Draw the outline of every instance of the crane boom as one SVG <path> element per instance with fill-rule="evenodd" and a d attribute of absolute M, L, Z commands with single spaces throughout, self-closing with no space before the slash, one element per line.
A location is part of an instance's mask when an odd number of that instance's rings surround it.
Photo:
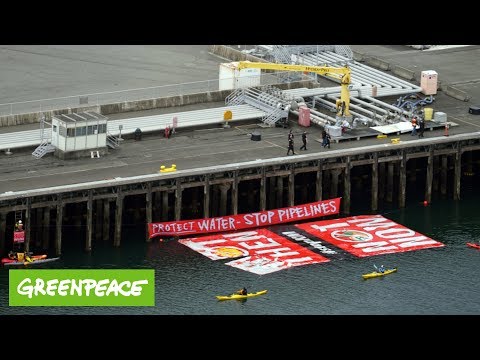
<path fill-rule="evenodd" d="M 295 71 L 310 72 L 334 78 L 341 81 L 341 93 L 340 100 L 337 100 L 336 106 L 338 111 L 337 115 L 349 117 L 350 115 L 349 109 L 350 101 L 350 95 L 348 86 L 350 85 L 351 79 L 351 70 L 347 66 L 343 67 L 320 66 L 298 65 L 289 64 L 267 63 L 260 62 L 240 61 L 237 66 L 239 70 L 246 68 L 256 68 L 268 70 L 291 71 Z"/>

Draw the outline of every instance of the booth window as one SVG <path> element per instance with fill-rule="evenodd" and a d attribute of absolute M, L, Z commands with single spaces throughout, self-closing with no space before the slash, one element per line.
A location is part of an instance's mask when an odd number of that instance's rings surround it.
<path fill-rule="evenodd" d="M 87 127 L 87 135 L 97 134 L 97 125 L 91 125 Z"/>
<path fill-rule="evenodd" d="M 75 132 L 76 136 L 85 136 L 86 134 L 86 126 L 81 126 L 83 127 L 77 127 Z"/>

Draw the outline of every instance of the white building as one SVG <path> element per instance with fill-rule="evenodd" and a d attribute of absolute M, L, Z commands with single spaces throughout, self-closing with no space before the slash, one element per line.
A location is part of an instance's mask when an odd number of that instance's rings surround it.
<path fill-rule="evenodd" d="M 99 153 L 104 154 L 107 152 L 106 142 L 107 122 L 108 118 L 96 112 L 88 111 L 90 112 L 54 115 L 52 119 L 52 135 L 51 144 L 56 147 L 55 155 L 61 158 L 70 158 L 86 156 L 90 156 L 92 151 L 99 151 Z"/>
<path fill-rule="evenodd" d="M 252 87 L 261 85 L 261 69 L 254 68 L 238 69 L 238 62 L 233 62 L 229 63 L 221 63 L 219 67 L 219 90 L 231 90 L 241 88 Z"/>

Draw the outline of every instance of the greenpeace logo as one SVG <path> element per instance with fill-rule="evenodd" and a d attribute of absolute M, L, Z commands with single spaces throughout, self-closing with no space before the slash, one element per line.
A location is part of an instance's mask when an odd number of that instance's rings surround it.
<path fill-rule="evenodd" d="M 154 295 L 154 270 L 68 270 L 9 270 L 9 306 L 155 306 Z"/>
<path fill-rule="evenodd" d="M 81 296 L 95 296 L 99 297 L 108 296 L 141 296 L 142 290 L 142 285 L 148 285 L 149 280 L 128 281 L 124 281 L 120 283 L 116 280 L 105 279 L 98 281 L 91 279 L 78 280 L 74 279 L 68 279 L 60 280 L 56 279 L 45 281 L 43 279 L 37 278 L 34 283 L 30 278 L 26 278 L 17 286 L 17 293 L 26 296 L 30 299 L 34 296 L 66 296 L 70 295 Z"/>

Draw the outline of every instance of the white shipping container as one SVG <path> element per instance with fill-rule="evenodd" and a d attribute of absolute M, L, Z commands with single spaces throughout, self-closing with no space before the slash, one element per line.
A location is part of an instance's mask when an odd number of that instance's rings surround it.
<path fill-rule="evenodd" d="M 238 67 L 238 62 L 233 62 L 229 63 L 221 63 L 219 69 L 219 90 L 231 90 L 235 89 L 248 87 L 259 86 L 260 84 L 261 69 L 250 68 L 239 70 Z"/>

